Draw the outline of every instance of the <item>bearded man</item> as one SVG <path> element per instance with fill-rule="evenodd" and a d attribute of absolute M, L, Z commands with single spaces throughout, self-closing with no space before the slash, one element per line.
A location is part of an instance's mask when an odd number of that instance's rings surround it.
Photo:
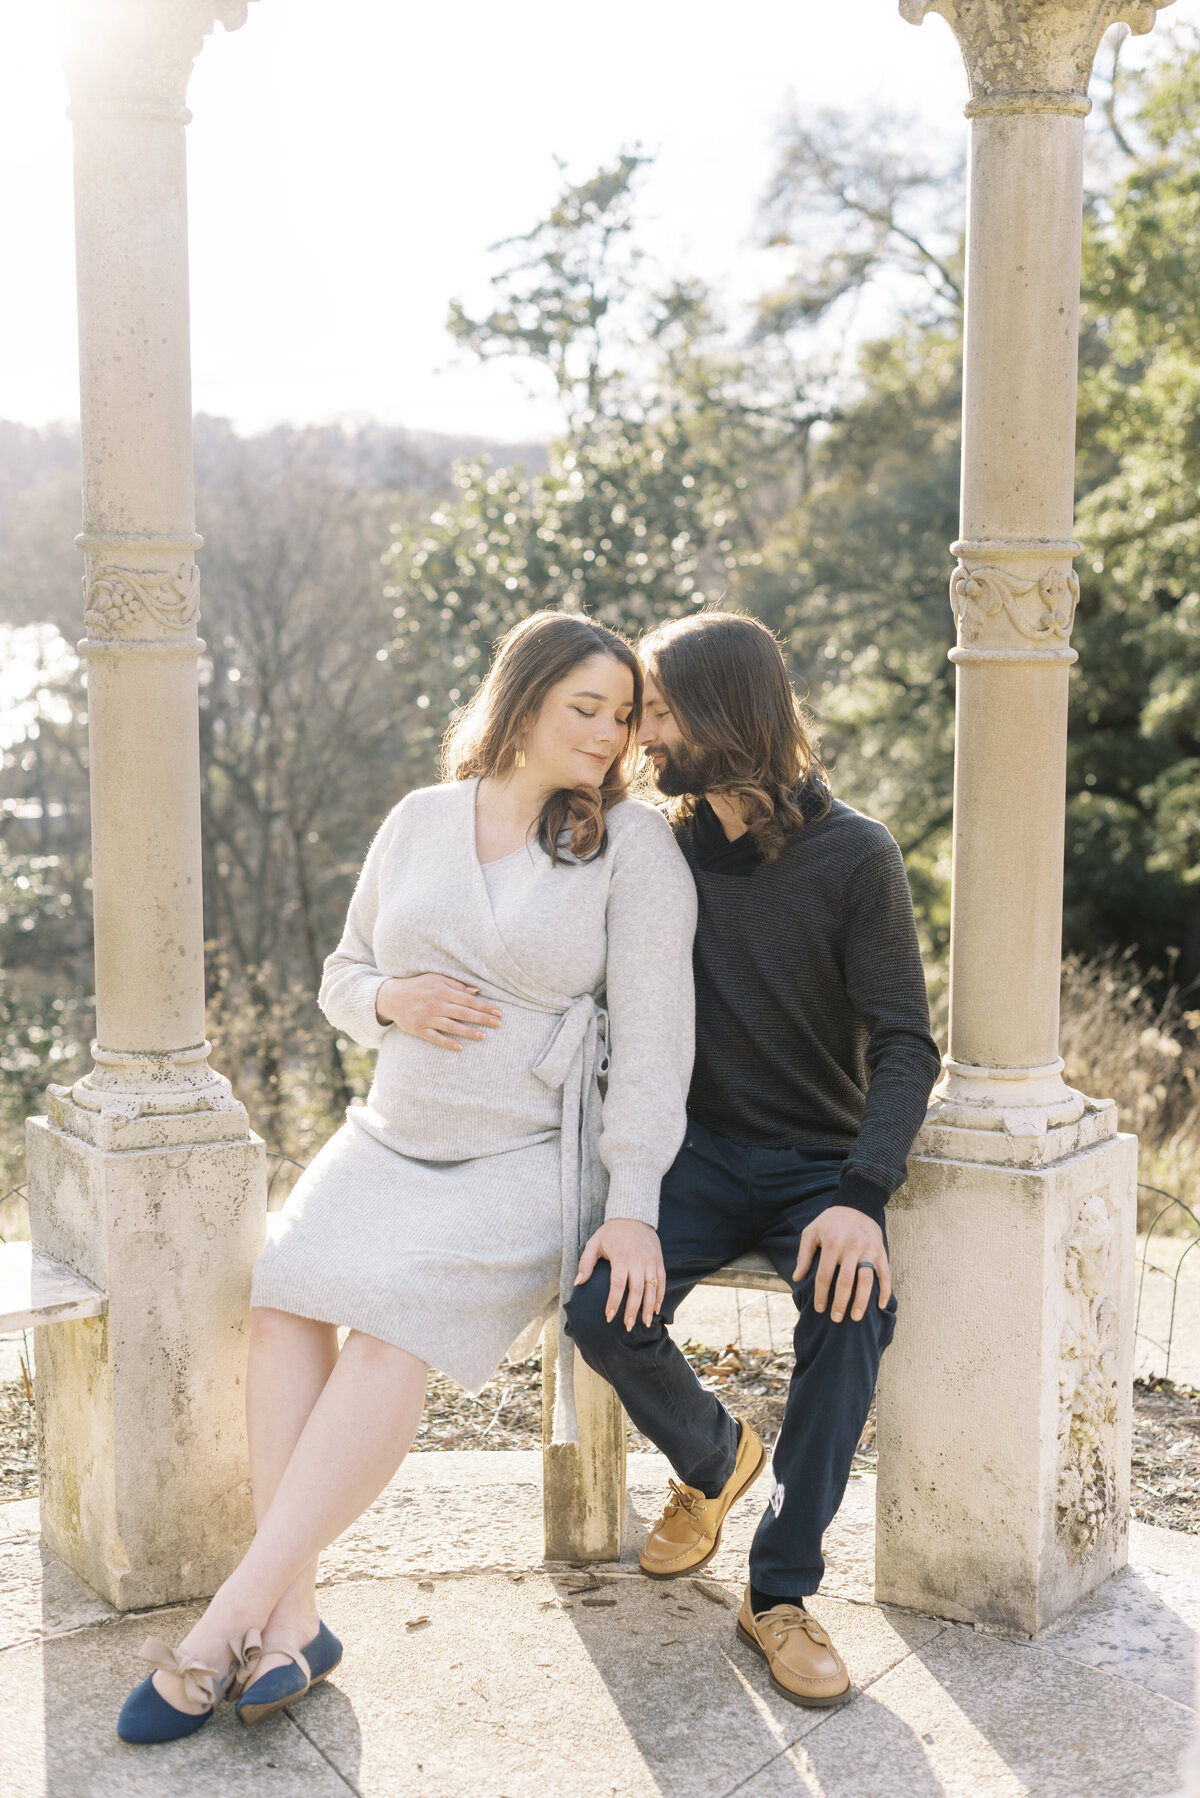
<path fill-rule="evenodd" d="M 640 737 L 698 888 L 699 920 L 694 952 L 698 1037 L 684 1146 L 662 1183 L 658 1225 L 614 1219 L 587 1243 L 566 1325 L 586 1363 L 611 1382 L 636 1427 L 660 1448 L 676 1472 L 665 1508 L 640 1554 L 643 1571 L 662 1580 L 696 1573 L 717 1551 L 726 1514 L 762 1470 L 767 1455 L 759 1436 L 702 1386 L 665 1327 L 696 1282 L 749 1250 L 763 1250 L 792 1289 L 797 1311 L 794 1372 L 771 1462 L 769 1501 L 753 1540 L 738 1634 L 766 1660 L 781 1695 L 802 1706 L 838 1705 L 850 1696 L 850 1675 L 828 1636 L 804 1607 L 823 1577 L 822 1535 L 839 1508 L 895 1317 L 884 1220 L 939 1071 L 910 893 L 899 849 L 885 827 L 833 798 L 774 635 L 750 617 L 713 612 L 663 625 L 643 643 L 646 706 Z"/>

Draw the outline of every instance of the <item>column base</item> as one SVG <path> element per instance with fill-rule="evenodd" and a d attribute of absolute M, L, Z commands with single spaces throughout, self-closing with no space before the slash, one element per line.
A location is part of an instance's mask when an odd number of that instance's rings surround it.
<path fill-rule="evenodd" d="M 156 1116 L 156 1146 L 111 1147 L 93 1140 L 97 1119 L 60 1090 L 53 1098 L 53 1121 L 31 1118 L 27 1127 L 30 1220 L 33 1241 L 108 1295 L 108 1315 L 40 1328 L 36 1364 L 42 1532 L 48 1548 L 120 1610 L 209 1596 L 238 1562 L 253 1533 L 244 1415 L 250 1271 L 265 1238 L 265 1152 L 239 1105 L 223 1113 L 224 1140 L 195 1140 L 214 1128 L 215 1116 Z"/>
<path fill-rule="evenodd" d="M 1037 1141 L 934 1125 L 922 1132 L 904 1185 L 889 1204 L 889 1232 L 900 1307 L 895 1341 L 883 1360 L 879 1382 L 876 1591 L 878 1601 L 1033 1637 L 1126 1562 L 1131 1431 L 1137 1159 L 1135 1137 L 1114 1134 L 1114 1108 L 1092 1106 L 1080 1121 Z"/>

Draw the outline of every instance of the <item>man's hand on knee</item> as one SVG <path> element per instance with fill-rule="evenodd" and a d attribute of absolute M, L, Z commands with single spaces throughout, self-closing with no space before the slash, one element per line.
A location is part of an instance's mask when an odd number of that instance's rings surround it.
<path fill-rule="evenodd" d="M 643 1322 L 648 1325 L 661 1308 L 665 1292 L 665 1271 L 658 1233 L 645 1223 L 630 1219 L 613 1219 L 602 1225 L 588 1241 L 581 1256 L 575 1284 L 580 1285 L 591 1277 L 599 1258 L 607 1259 L 610 1264 L 610 1282 L 606 1313 L 607 1321 L 612 1322 L 628 1290 L 624 1321 L 627 1331 L 632 1329 L 640 1310 Z"/>
<path fill-rule="evenodd" d="M 884 1310 L 893 1294 L 888 1258 L 881 1227 L 868 1215 L 848 1206 L 831 1205 L 803 1230 L 793 1280 L 798 1283 L 806 1277 L 819 1250 L 813 1300 L 816 1311 L 824 1313 L 833 1287 L 831 1321 L 841 1323 L 849 1306 L 852 1320 L 859 1321 L 865 1314 L 870 1296 L 873 1276 L 878 1276 L 878 1307 Z"/>

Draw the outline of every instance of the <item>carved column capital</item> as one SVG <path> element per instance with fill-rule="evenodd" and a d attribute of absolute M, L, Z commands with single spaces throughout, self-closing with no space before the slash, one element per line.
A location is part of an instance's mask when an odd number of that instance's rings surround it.
<path fill-rule="evenodd" d="M 71 117 L 125 115 L 186 123 L 190 117 L 184 103 L 192 65 L 216 22 L 233 31 L 246 22 L 249 0 L 70 0 L 64 42 L 64 65 L 71 94 Z"/>
<path fill-rule="evenodd" d="M 968 117 L 991 112 L 1055 112 L 1084 115 L 1091 109 L 1087 90 L 1100 39 L 1110 26 L 1124 22 L 1138 35 L 1151 30 L 1158 11 L 1173 0 L 900 0 L 901 16 L 919 25 L 927 13 L 938 12 L 948 21 L 958 41 L 968 75 L 971 97 L 965 110 Z"/>

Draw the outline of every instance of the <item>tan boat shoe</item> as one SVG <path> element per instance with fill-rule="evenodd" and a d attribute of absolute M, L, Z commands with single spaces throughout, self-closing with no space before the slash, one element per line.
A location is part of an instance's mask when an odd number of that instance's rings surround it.
<path fill-rule="evenodd" d="M 772 1682 L 784 1697 L 798 1706 L 817 1708 L 831 1707 L 847 1702 L 851 1695 L 849 1673 L 827 1634 L 810 1614 L 796 1604 L 780 1604 L 756 1615 L 751 1610 L 750 1588 L 748 1584 L 737 1622 L 737 1634 L 767 1661 Z"/>
<path fill-rule="evenodd" d="M 734 1502 L 746 1491 L 761 1472 L 768 1458 L 762 1441 L 749 1425 L 741 1420 L 735 1467 L 729 1480 L 716 1497 L 708 1498 L 698 1489 L 672 1479 L 670 1496 L 658 1523 L 649 1534 L 640 1556 L 641 1569 L 652 1578 L 669 1579 L 693 1572 L 707 1564 L 719 1549 L 723 1523 Z"/>

